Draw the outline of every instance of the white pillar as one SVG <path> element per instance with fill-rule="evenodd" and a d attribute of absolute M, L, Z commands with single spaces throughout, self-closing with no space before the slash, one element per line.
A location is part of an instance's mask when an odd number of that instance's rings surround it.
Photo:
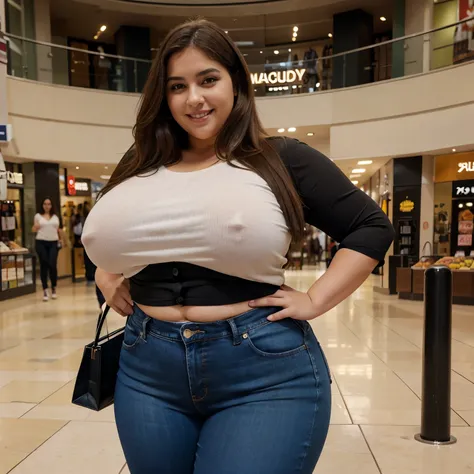
<path fill-rule="evenodd" d="M 422 163 L 421 199 L 420 220 L 420 256 L 426 255 L 434 253 L 433 243 L 434 209 L 434 163 L 435 161 L 433 156 L 423 156 Z M 423 252 L 423 248 L 427 242 L 430 243 L 426 245 L 425 253 Z"/>
<path fill-rule="evenodd" d="M 429 30 L 433 28 L 433 0 L 406 0 L 405 9 L 405 35 L 413 34 Z M 405 75 L 415 74 L 430 71 L 430 35 L 426 35 L 407 40 L 405 42 Z"/>
<path fill-rule="evenodd" d="M 50 4 L 50 0 L 35 0 L 35 22 L 36 40 L 51 43 L 51 25 Z M 53 74 L 52 71 L 52 55 L 56 52 L 49 47 L 40 45 L 36 45 L 37 57 L 37 81 L 51 83 Z"/>

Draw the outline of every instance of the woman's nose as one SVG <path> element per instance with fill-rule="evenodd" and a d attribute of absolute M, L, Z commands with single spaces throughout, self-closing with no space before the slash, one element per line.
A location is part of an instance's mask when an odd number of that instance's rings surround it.
<path fill-rule="evenodd" d="M 187 100 L 187 104 L 192 107 L 196 107 L 198 105 L 202 104 L 204 101 L 204 99 L 201 92 L 198 88 L 194 87 L 190 87 L 188 96 Z"/>

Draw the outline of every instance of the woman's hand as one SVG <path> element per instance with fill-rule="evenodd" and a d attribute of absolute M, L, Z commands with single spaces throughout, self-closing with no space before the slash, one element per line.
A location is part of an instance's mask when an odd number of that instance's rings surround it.
<path fill-rule="evenodd" d="M 35 223 L 32 228 L 32 231 L 36 233 L 37 232 L 40 230 L 40 225 Z"/>
<path fill-rule="evenodd" d="M 310 297 L 308 293 L 301 292 L 285 285 L 283 285 L 280 290 L 270 296 L 248 302 L 251 308 L 268 307 L 283 307 L 284 309 L 269 316 L 267 319 L 271 321 L 275 321 L 290 317 L 290 318 L 302 320 L 311 320 L 321 315 L 321 313 Z"/>
<path fill-rule="evenodd" d="M 133 302 L 130 295 L 129 286 L 129 282 L 122 275 L 112 274 L 98 268 L 96 271 L 95 280 L 105 299 L 107 304 L 119 314 L 123 316 L 130 316 L 133 312 Z"/>

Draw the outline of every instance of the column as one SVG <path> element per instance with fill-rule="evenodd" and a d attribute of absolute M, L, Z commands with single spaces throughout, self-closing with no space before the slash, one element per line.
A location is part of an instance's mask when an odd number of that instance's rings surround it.
<path fill-rule="evenodd" d="M 50 4 L 50 0 L 35 0 L 35 22 L 36 40 L 51 43 L 51 27 Z M 51 47 L 40 45 L 36 45 L 36 52 L 37 60 L 36 64 L 37 70 L 37 80 L 43 82 L 52 83 L 52 78 L 53 74 L 52 69 L 52 57 L 56 52 L 51 50 Z"/>
<path fill-rule="evenodd" d="M 1 48 L 0 51 L 0 124 L 8 124 L 8 114 L 7 91 L 7 66 L 4 61 L 5 56 L 2 54 L 3 48 Z M 5 3 L 2 1 L 0 1 L 0 40 L 5 32 Z"/>
<path fill-rule="evenodd" d="M 420 212 L 421 216 L 420 221 L 420 256 L 429 255 L 434 253 L 433 241 L 434 211 L 434 156 L 422 156 L 422 163 L 421 190 L 421 199 Z M 425 251 L 422 250 L 426 243 Z"/>
<path fill-rule="evenodd" d="M 405 57 L 404 74 L 409 75 L 430 71 L 430 35 L 407 39 L 404 46 L 405 50 Z M 414 34 L 432 29 L 433 21 L 433 6 L 434 4 L 432 0 L 405 0 L 405 35 Z"/>
<path fill-rule="evenodd" d="M 121 26 L 115 35 L 115 40 L 117 47 L 117 54 L 121 56 L 151 60 L 151 52 L 150 29 L 145 27 L 127 26 Z M 148 76 L 149 64 L 141 62 L 137 62 L 129 60 L 124 61 L 125 92 L 141 92 Z"/>
<path fill-rule="evenodd" d="M 372 15 L 360 9 L 333 15 L 333 53 L 335 54 L 367 46 L 373 43 L 373 19 Z M 368 50 L 357 53 L 350 54 L 343 57 L 338 57 L 333 60 L 333 79 L 332 88 L 348 87 L 371 82 L 373 81 L 372 58 L 373 51 Z"/>

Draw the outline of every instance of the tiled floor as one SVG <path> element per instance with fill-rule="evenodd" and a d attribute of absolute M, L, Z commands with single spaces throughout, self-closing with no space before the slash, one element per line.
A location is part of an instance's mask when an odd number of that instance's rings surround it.
<path fill-rule="evenodd" d="M 453 314 L 452 397 L 452 434 L 459 438 L 456 445 L 435 447 L 418 443 L 412 438 L 419 430 L 420 413 L 422 346 L 422 303 L 408 302 L 372 292 L 377 277 L 372 276 L 352 298 L 312 324 L 328 358 L 334 378 L 332 424 L 326 446 L 315 474 L 400 474 L 461 474 L 474 472 L 474 308 L 455 306 Z M 106 474 L 128 474 L 115 429 L 112 406 L 97 414 L 70 404 L 74 379 L 84 344 L 91 340 L 97 314 L 93 288 L 62 283 L 59 300 L 42 303 L 39 294 L 1 303 L 0 324 L 0 474 L 82 474 L 93 468 L 94 472 Z M 317 276 L 317 270 L 288 273 L 287 283 L 299 289 L 306 289 Z M 116 315 L 110 318 L 109 329 L 119 327 L 124 321 Z"/>

